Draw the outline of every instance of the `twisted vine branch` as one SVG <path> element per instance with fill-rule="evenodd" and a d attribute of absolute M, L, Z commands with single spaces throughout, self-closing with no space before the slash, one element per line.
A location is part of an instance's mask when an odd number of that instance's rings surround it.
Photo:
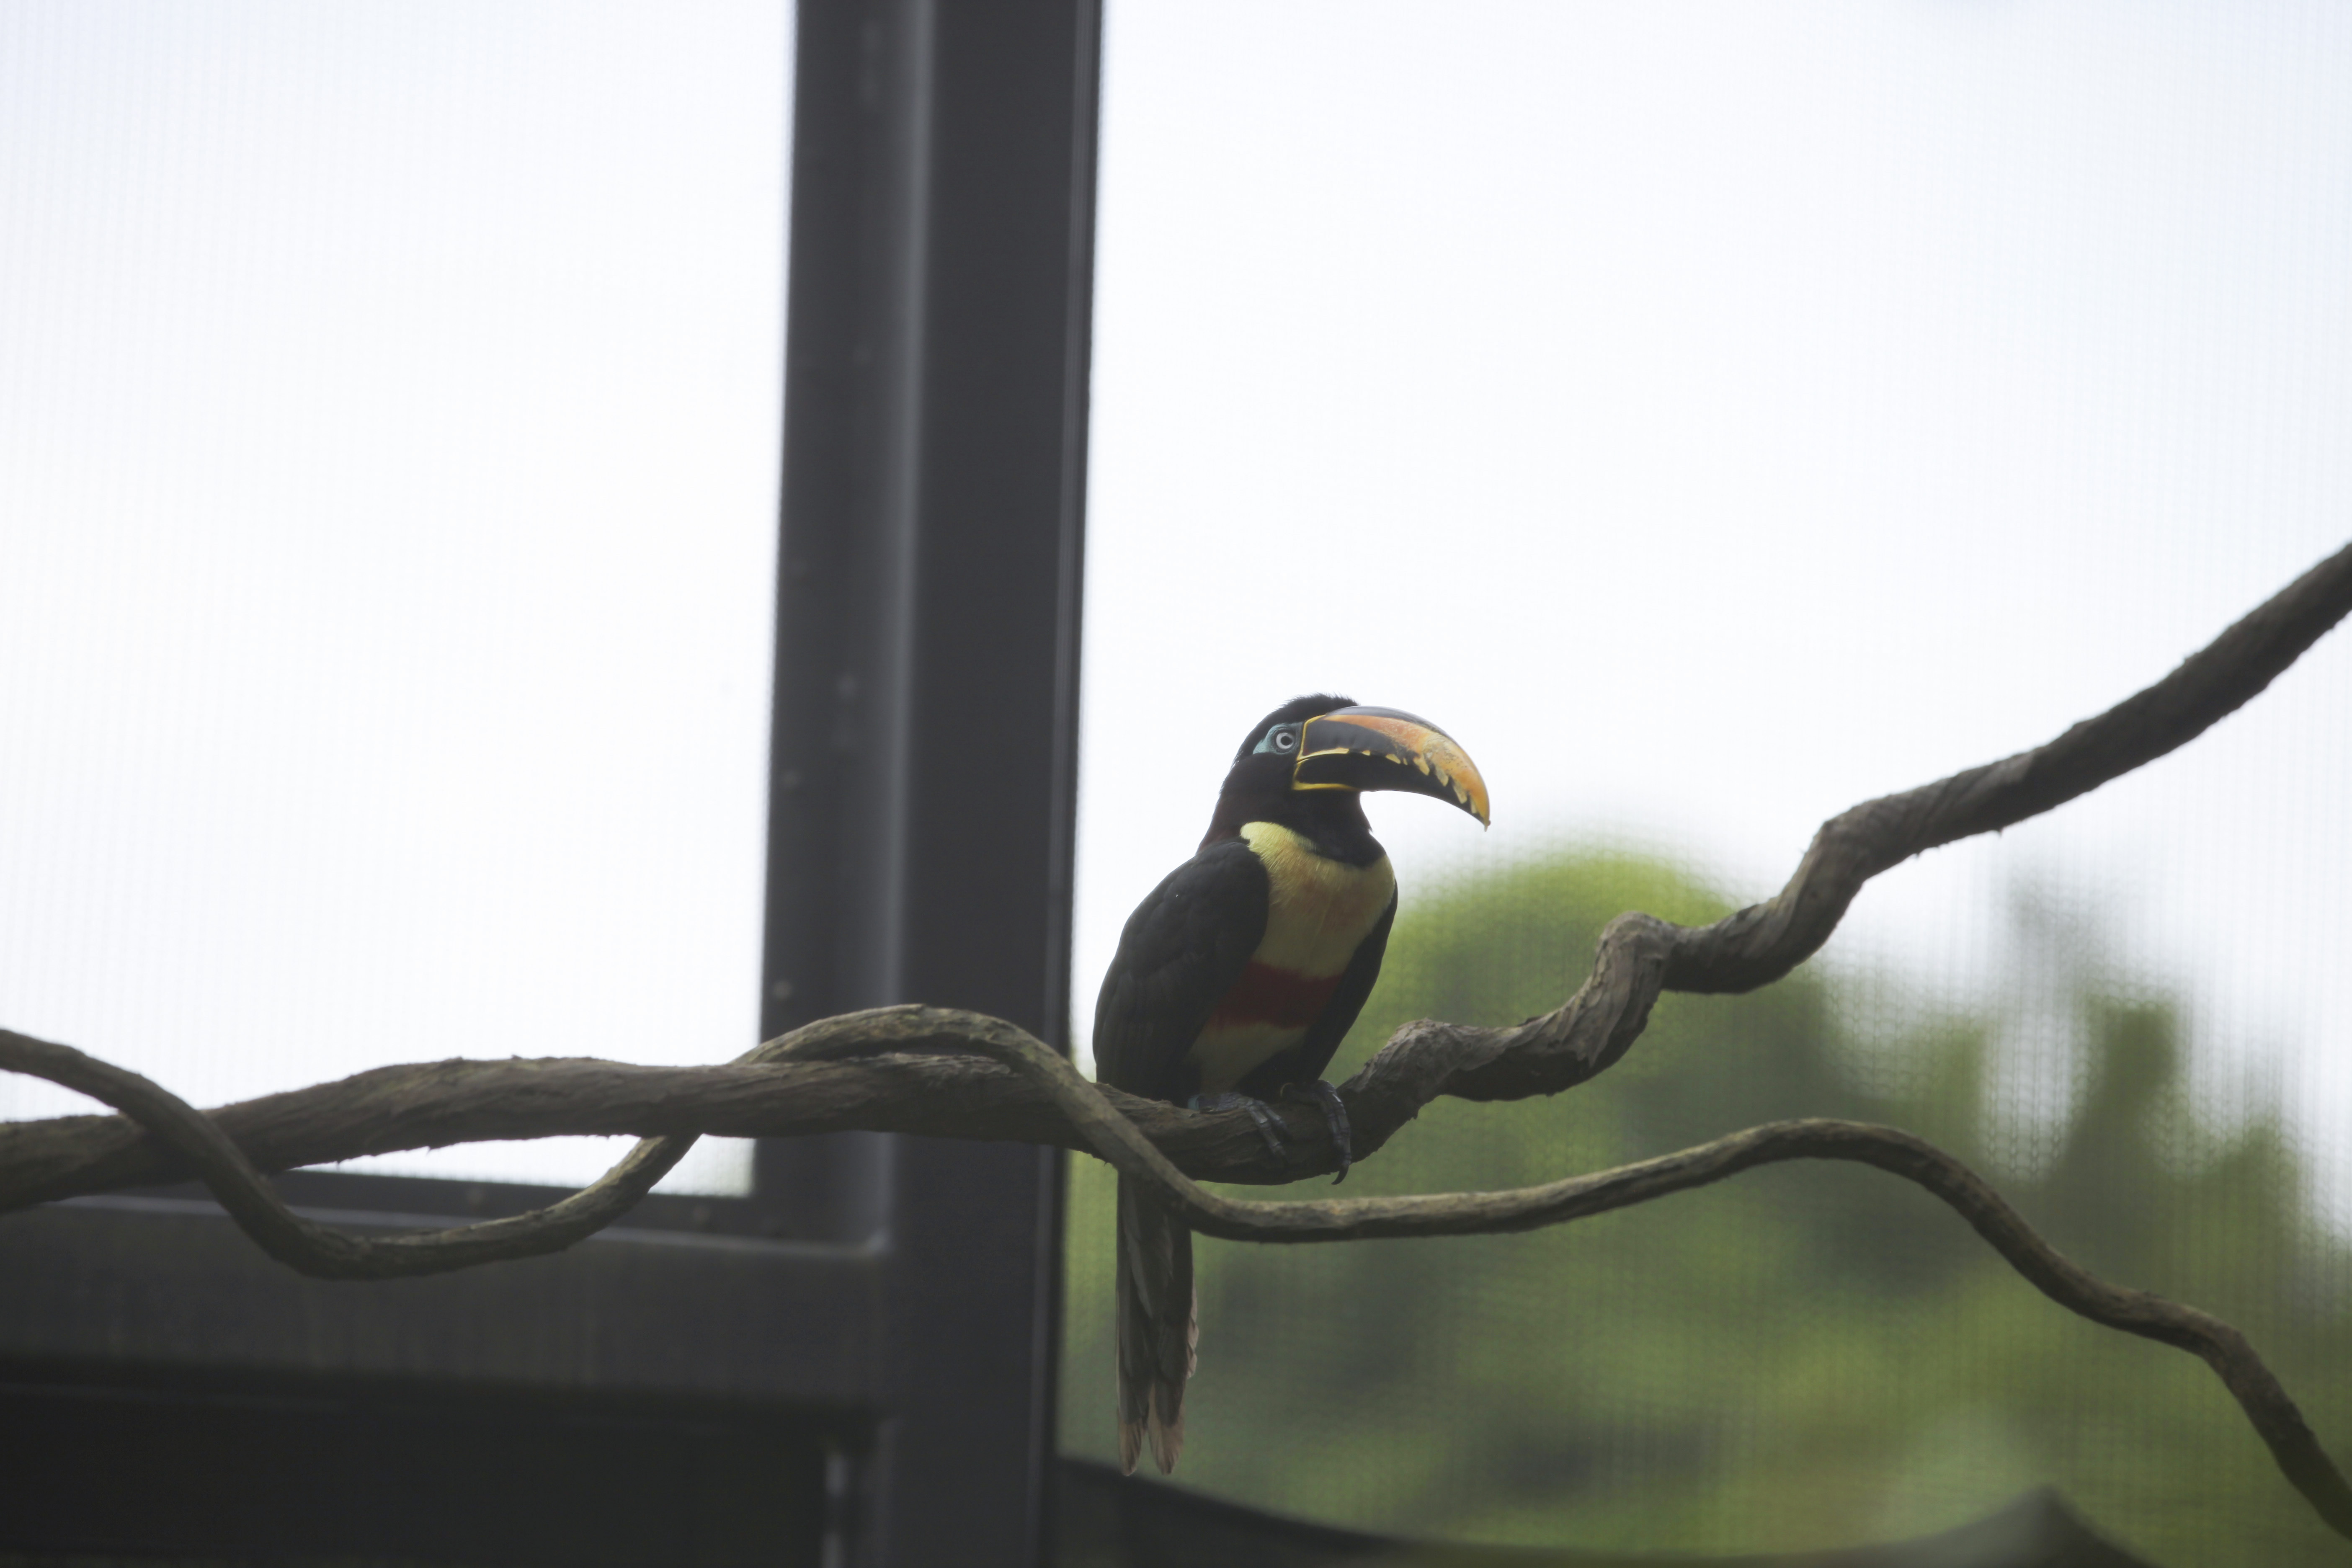
<path fill-rule="evenodd" d="M 1620 916 L 1602 934 L 1591 977 L 1560 1009 L 1507 1029 L 1426 1021 L 1404 1026 L 1343 1089 L 1358 1126 L 1355 1153 L 1360 1159 L 1426 1101 L 1442 1094 L 1474 1100 L 1511 1100 L 1570 1089 L 1613 1065 L 1640 1036 L 1660 991 L 1739 994 L 1777 981 L 1822 947 L 1868 879 L 1927 849 L 2022 823 L 2179 748 L 2258 694 L 2352 609 L 2352 544 L 2299 577 L 2154 685 L 2038 747 L 1926 785 L 1858 805 L 1822 826 L 1789 883 L 1775 896 L 1703 928 L 1684 928 L 1639 912 Z"/>
<path fill-rule="evenodd" d="M 2285 1389 L 2237 1329 L 2196 1309 L 2102 1281 L 2058 1252 L 1969 1167 L 1925 1141 L 1895 1129 L 1824 1118 L 1769 1123 L 1667 1155 L 1541 1185 L 1497 1192 L 1277 1202 L 1238 1202 L 1202 1189 L 1108 1096 L 1056 1053 L 1017 1026 L 980 1015 L 911 1006 L 845 1016 L 769 1043 L 744 1059 L 779 1060 L 860 1048 L 873 1039 L 949 1041 L 1006 1069 L 1049 1104 L 1085 1147 L 1121 1172 L 1150 1183 L 1195 1230 L 1224 1239 L 1286 1243 L 1490 1234 L 1560 1225 L 1699 1187 L 1762 1165 L 1809 1157 L 1864 1163 L 1915 1183 L 1954 1209 L 2018 1271 L 2056 1303 L 2095 1322 L 2189 1352 L 2208 1363 L 2242 1409 L 2284 1476 L 2334 1530 L 2352 1539 L 2352 1491 Z M 275 1259 L 318 1278 L 375 1279 L 462 1268 L 491 1258 L 553 1252 L 617 1217 L 687 1151 L 692 1133 L 647 1138 L 592 1188 L 535 1214 L 439 1231 L 372 1238 L 316 1223 L 290 1211 L 213 1120 L 140 1076 L 66 1047 L 0 1030 L 0 1064 L 69 1085 L 117 1106 L 180 1151 L 239 1225 Z"/>
<path fill-rule="evenodd" d="M 1186 1173 L 1228 1181 L 1283 1183 L 1329 1166 L 1325 1139 L 1295 1139 L 1285 1156 L 1267 1154 L 1241 1112 L 1202 1117 L 1096 1087 L 1034 1038 L 1002 1021 L 940 1009 L 903 1006 L 824 1020 L 760 1047 L 726 1068 L 647 1069 L 592 1061 L 454 1062 L 388 1068 L 205 1114 L 142 1077 L 62 1047 L 0 1030 L 0 1067 L 66 1083 L 124 1113 L 0 1126 L 0 1208 L 195 1173 L 269 1255 L 304 1272 L 338 1279 L 387 1279 L 562 1249 L 626 1212 L 701 1134 L 777 1135 L 859 1127 L 1083 1147 L 1151 1184 L 1199 1231 L 1234 1239 L 1298 1242 L 1519 1230 L 1570 1221 L 1712 1183 L 1757 1165 L 1805 1157 L 1858 1161 L 1912 1181 L 1950 1205 L 2040 1290 L 2091 1321 L 2198 1353 L 2231 1389 L 2287 1478 L 2336 1531 L 2352 1538 L 2352 1492 L 2282 1386 L 2236 1330 L 2204 1312 L 2100 1281 L 2056 1252 L 1971 1170 L 1931 1145 L 1896 1130 L 1828 1120 L 1771 1123 L 1657 1159 L 1513 1192 L 1243 1204 L 1205 1192 Z M 2178 748 L 2250 700 L 2352 609 L 2352 545 L 2302 576 L 2157 684 L 2036 749 L 1855 807 L 1825 824 L 1781 892 L 1709 926 L 1685 929 L 1639 912 L 1619 917 L 1602 935 L 1591 976 L 1560 1009 L 1507 1029 L 1425 1020 L 1404 1026 L 1340 1090 L 1351 1111 L 1355 1158 L 1366 1158 L 1439 1095 L 1495 1100 L 1559 1092 L 1608 1068 L 1638 1039 L 1660 992 L 1744 992 L 1776 981 L 1822 946 L 1867 879 L 1924 850 L 2031 818 Z M 476 1139 L 618 1131 L 648 1135 L 596 1184 L 535 1214 L 436 1232 L 369 1237 L 323 1226 L 289 1210 L 258 1172 Z"/>

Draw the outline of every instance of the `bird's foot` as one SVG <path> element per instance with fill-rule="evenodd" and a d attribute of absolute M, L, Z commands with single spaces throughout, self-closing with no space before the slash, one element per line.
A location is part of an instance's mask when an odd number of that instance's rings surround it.
<path fill-rule="evenodd" d="M 1286 1152 L 1287 1129 L 1275 1110 L 1263 1100 L 1237 1092 L 1223 1091 L 1195 1095 L 1188 1101 L 1188 1110 L 1212 1113 L 1241 1109 L 1247 1110 L 1271 1154 L 1279 1160 Z"/>
<path fill-rule="evenodd" d="M 1318 1104 L 1323 1109 L 1339 1166 L 1333 1184 L 1344 1181 L 1352 1164 L 1352 1134 L 1350 1120 L 1345 1102 L 1330 1082 L 1318 1079 L 1308 1083 L 1286 1084 L 1282 1091 L 1284 1098 Z"/>

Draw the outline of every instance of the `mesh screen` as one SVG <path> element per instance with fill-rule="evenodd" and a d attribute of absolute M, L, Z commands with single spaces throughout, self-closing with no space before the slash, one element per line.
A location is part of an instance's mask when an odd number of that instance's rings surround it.
<path fill-rule="evenodd" d="M 1291 694 L 1327 690 L 1430 716 L 1475 755 L 1494 796 L 1491 835 L 1424 801 L 1374 801 L 1404 900 L 1387 972 L 1333 1077 L 1415 1015 L 1504 1023 L 1556 1005 L 1583 976 L 1600 925 L 1624 909 L 1698 921 L 1770 893 L 1830 814 L 2036 744 L 2146 685 L 2346 540 L 2352 470 L 2352 12 L 2315 0 L 2253 6 L 2099 0 L 1959 7 L 1932 0 L 1113 0 L 1108 13 L 1076 971 L 1084 1005 L 1136 900 L 1192 851 L 1242 727 Z M 2021 1282 L 1932 1199 L 1871 1170 L 1779 1168 L 1562 1231 L 1496 1239 L 1201 1251 L 1202 1336 L 1181 1483 L 1359 1530 L 1628 1550 L 1803 1551 L 1953 1526 L 2047 1482 L 2127 1546 L 2168 1565 L 2337 1561 L 2220 1384 L 2191 1357 L 2076 1321 Z M 1433 1106 L 1340 1191 L 1426 1191 L 1531 1183 L 1662 1152 L 1777 1116 L 1840 1115 L 1910 1127 L 1978 1165 L 2063 1248 L 2103 1275 L 2212 1310 L 2252 1336 L 2337 1456 L 2352 1456 L 2346 1301 L 2352 1189 L 2352 643 L 2339 631 L 2249 708 L 2180 752 L 2020 829 L 1939 850 L 1874 881 L 1827 949 L 1784 983 L 1744 999 L 1666 998 L 1629 1059 L 1583 1089 L 1535 1104 Z M 1076 1453 L 1110 1453 L 1108 1182 L 1076 1163 L 1066 1432 Z"/>

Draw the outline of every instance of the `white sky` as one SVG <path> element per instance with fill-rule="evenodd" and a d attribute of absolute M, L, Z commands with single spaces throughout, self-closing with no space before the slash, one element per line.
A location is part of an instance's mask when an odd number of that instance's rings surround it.
<path fill-rule="evenodd" d="M 1148 692 L 1160 721 L 1213 738 L 1184 778 L 1085 752 L 1076 967 L 1080 1027 L 1124 912 L 1195 841 L 1232 741 L 1276 700 L 1327 685 L 1437 719 L 1475 754 L 1496 795 L 1492 834 L 1428 802 L 1374 802 L 1406 888 L 1579 836 L 1627 837 L 1692 858 L 1742 898 L 1777 887 L 1825 815 L 2040 741 L 2147 682 L 2352 533 L 2352 25 L 2335 5 L 1797 0 L 1615 4 L 1113 0 L 1108 19 L 1086 699 L 1091 718 Z M 16 0 L 0 20 L 0 1022 L 101 1051 L 208 1103 L 400 1059 L 560 1053 L 687 1062 L 733 1056 L 754 1029 L 789 37 L 774 4 Z M 1866 893 L 1824 963 L 1902 965 L 1956 996 L 2013 975 L 1994 914 L 2020 876 L 2102 910 L 2127 963 L 2177 977 L 2231 1061 L 2280 1063 L 2324 1152 L 2352 1146 L 2352 645 L 2339 632 L 2253 708 L 2181 755 L 2031 826 L 1895 871 Z M 450 1152 L 430 1169 L 577 1179 L 605 1154 L 575 1143 Z M 0 1079 L 0 1115 L 53 1114 L 74 1097 Z M 723 1190 L 742 1166 L 722 1148 L 687 1184 Z"/>

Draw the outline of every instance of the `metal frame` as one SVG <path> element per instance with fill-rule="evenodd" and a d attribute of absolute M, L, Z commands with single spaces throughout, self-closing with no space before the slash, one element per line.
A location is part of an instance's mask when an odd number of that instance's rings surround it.
<path fill-rule="evenodd" d="M 652 1198 L 630 1221 L 562 1256 L 388 1285 L 321 1284 L 271 1265 L 202 1195 L 184 1190 L 74 1201 L 0 1222 L 0 1475 L 49 1475 L 44 1509 L 0 1506 L 0 1549 L 479 1555 L 495 1540 L 499 1562 L 602 1561 L 596 1543 L 667 1540 L 674 1562 L 792 1561 L 823 1548 L 831 1562 L 930 1567 L 1038 1563 L 1053 1445 L 1062 1162 L 1050 1150 L 851 1134 L 761 1146 L 750 1199 Z M 1065 1044 L 1099 0 L 800 0 L 764 1030 L 900 999 L 980 1008 Z M 436 1223 L 544 1202 L 544 1188 L 300 1173 L 282 1178 L 293 1201 L 352 1223 Z M 772 1512 L 689 1500 L 672 1485 L 578 1484 L 682 1451 L 738 1478 L 750 1453 L 774 1490 Z M 278 1507 L 294 1494 L 349 1497 L 350 1508 Z M 493 1456 L 515 1485 L 467 1480 Z"/>

